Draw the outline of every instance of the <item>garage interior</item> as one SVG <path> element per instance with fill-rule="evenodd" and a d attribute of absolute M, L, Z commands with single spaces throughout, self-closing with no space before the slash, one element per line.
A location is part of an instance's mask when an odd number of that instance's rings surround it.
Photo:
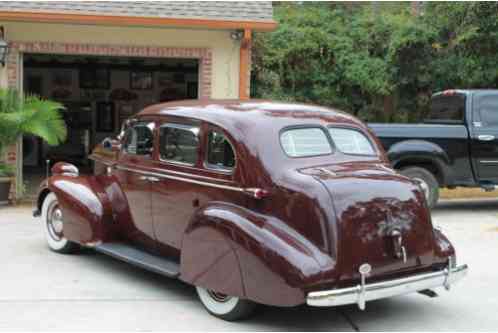
<path fill-rule="evenodd" d="M 87 158 L 94 146 L 106 137 L 112 137 L 119 133 L 122 122 L 147 106 L 161 102 L 198 98 L 199 84 L 199 64 L 197 59 L 154 58 L 85 56 L 79 56 L 40 54 L 23 54 L 23 89 L 25 93 L 38 95 L 45 98 L 59 102 L 64 105 L 63 115 L 67 128 L 67 141 L 56 147 L 51 147 L 35 137 L 25 136 L 23 140 L 23 175 L 27 198 L 36 194 L 36 189 L 45 174 L 46 160 L 50 160 L 51 165 L 58 161 L 67 161 L 77 165 L 82 173 L 91 172 L 91 161 Z"/>

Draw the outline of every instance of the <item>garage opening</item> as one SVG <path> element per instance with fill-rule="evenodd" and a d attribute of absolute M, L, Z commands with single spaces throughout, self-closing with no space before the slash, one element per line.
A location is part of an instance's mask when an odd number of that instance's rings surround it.
<path fill-rule="evenodd" d="M 82 173 L 91 172 L 92 166 L 88 156 L 94 146 L 106 137 L 117 135 L 124 120 L 134 115 L 148 105 L 169 101 L 198 98 L 199 86 L 199 64 L 197 59 L 156 58 L 85 56 L 77 56 L 50 54 L 23 54 L 23 89 L 25 93 L 34 94 L 62 103 L 65 108 L 63 115 L 68 130 L 67 141 L 56 147 L 51 147 L 35 137 L 27 136 L 23 137 L 23 177 L 27 196 L 31 197 L 36 194 L 36 189 L 45 174 L 46 161 L 50 160 L 51 165 L 58 161 L 67 161 L 77 165 Z"/>

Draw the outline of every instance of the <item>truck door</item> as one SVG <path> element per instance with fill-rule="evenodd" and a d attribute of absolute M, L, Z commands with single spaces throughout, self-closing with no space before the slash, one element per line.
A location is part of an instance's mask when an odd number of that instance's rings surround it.
<path fill-rule="evenodd" d="M 473 95 L 472 105 L 473 109 L 473 122 L 468 126 L 472 126 L 472 135 L 471 139 L 473 161 L 477 174 L 477 178 L 479 182 L 493 183 L 498 184 L 498 92 L 486 91 L 478 92 Z"/>

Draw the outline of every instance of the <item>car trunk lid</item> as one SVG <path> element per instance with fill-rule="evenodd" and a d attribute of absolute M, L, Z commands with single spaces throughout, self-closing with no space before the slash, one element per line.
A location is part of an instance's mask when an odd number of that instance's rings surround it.
<path fill-rule="evenodd" d="M 338 281 L 351 281 L 359 278 L 358 268 L 366 262 L 372 266 L 371 278 L 380 278 L 388 274 L 420 269 L 432 265 L 434 240 L 430 215 L 425 203 L 424 195 L 414 182 L 396 173 L 382 164 L 371 162 L 357 162 L 309 168 L 302 171 L 315 177 L 330 193 L 335 211 L 338 248 Z"/>

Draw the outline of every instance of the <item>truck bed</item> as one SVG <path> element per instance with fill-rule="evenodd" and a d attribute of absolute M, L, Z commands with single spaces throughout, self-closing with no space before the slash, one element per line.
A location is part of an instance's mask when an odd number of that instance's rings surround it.
<path fill-rule="evenodd" d="M 443 186 L 471 186 L 475 183 L 471 165 L 469 141 L 469 134 L 465 125 L 455 124 L 448 125 L 444 124 L 403 124 L 393 123 L 389 124 L 371 123 L 368 125 L 381 141 L 383 146 L 395 168 L 401 168 L 403 163 L 402 159 L 408 158 L 406 155 L 400 156 L 401 151 L 410 151 L 412 160 L 419 158 L 422 162 L 432 146 L 435 155 L 447 160 L 441 164 L 446 166 L 444 171 L 447 176 L 444 182 Z M 426 147 L 418 153 L 417 146 Z M 403 143 L 403 148 L 397 149 Z"/>

